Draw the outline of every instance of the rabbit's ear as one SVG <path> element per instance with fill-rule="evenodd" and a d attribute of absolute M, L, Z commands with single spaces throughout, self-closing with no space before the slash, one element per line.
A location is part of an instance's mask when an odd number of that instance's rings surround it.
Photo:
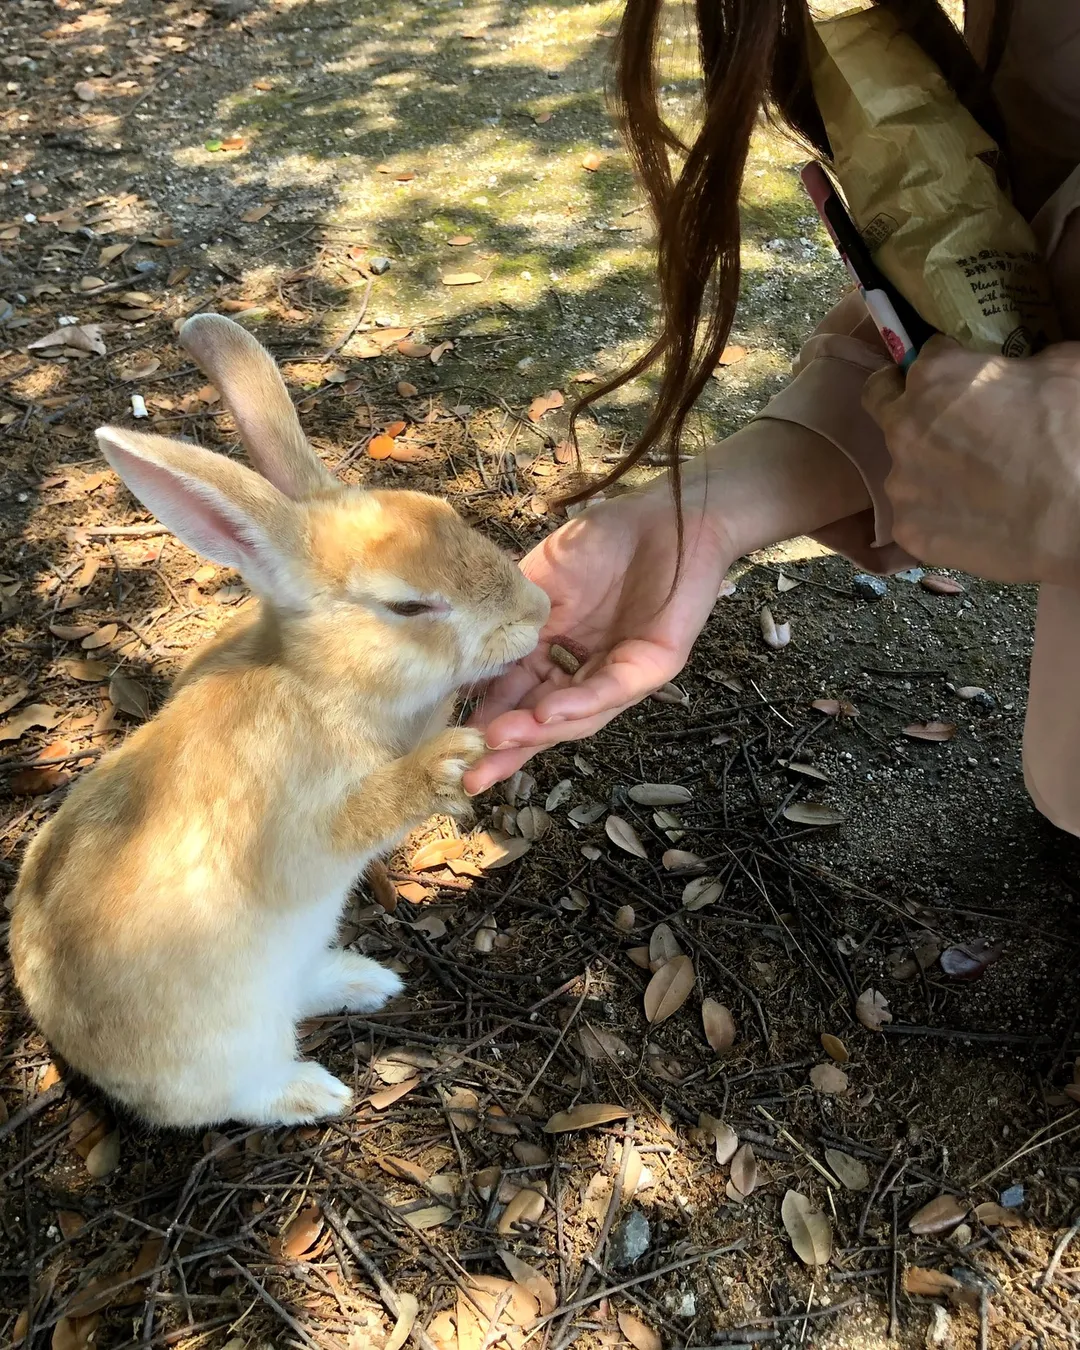
<path fill-rule="evenodd" d="M 217 388 L 235 420 L 248 455 L 258 471 L 288 497 L 299 501 L 337 490 L 341 487 L 324 467 L 304 435 L 291 400 L 276 365 L 269 353 L 241 326 L 219 314 L 203 314 L 188 319 L 179 332 L 179 341 Z"/>
<path fill-rule="evenodd" d="M 304 561 L 303 537 L 298 509 L 276 488 L 248 468 L 196 445 L 114 427 L 104 427 L 95 432 L 104 456 L 137 498 L 190 548 L 220 564 L 239 570 L 259 593 L 287 608 L 305 608 L 313 588 Z"/>

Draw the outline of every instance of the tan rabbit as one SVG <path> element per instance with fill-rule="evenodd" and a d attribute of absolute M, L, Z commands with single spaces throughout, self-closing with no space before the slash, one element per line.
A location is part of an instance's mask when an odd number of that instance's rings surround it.
<path fill-rule="evenodd" d="M 111 1096 L 155 1124 L 193 1127 L 230 1119 L 257 1124 L 305 1123 L 349 1109 L 351 1091 L 320 1065 L 297 1059 L 296 1021 L 341 1009 L 373 1011 L 402 988 L 398 975 L 335 944 L 349 886 L 369 863 L 433 813 L 468 814 L 461 774 L 483 751 L 478 732 L 446 727 L 455 689 L 490 676 L 535 647 L 549 600 L 495 545 L 467 527 L 448 504 L 430 495 L 343 487 L 323 468 L 304 436 L 271 357 L 239 326 L 219 316 L 198 316 L 185 324 L 179 339 L 221 391 L 259 474 L 216 452 L 111 426 L 96 433 L 106 458 L 140 500 L 191 548 L 243 573 L 262 601 L 193 657 L 160 713 L 77 782 L 61 808 L 30 845 L 14 894 L 10 942 L 17 983 L 34 1018 L 59 1055 Z"/>

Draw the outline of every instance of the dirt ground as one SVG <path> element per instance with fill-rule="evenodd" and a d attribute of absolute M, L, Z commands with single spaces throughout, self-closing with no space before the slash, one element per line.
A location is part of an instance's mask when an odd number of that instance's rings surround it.
<path fill-rule="evenodd" d="M 482 802 L 474 835 L 437 821 L 389 863 L 394 890 L 358 891 L 344 936 L 405 974 L 408 994 L 380 1016 L 326 1018 L 305 1028 L 305 1049 L 356 1087 L 356 1113 L 320 1129 L 156 1134 L 127 1119 L 52 1062 L 3 969 L 0 1117 L 0 1340 L 37 1346 L 316 1347 L 381 1350 L 408 1334 L 425 1350 L 582 1346 L 1058 1347 L 1080 1345 L 1080 1214 L 1077 847 L 1040 820 L 1024 792 L 1019 755 L 1035 595 L 962 577 L 943 595 L 912 574 L 869 600 L 843 560 L 800 540 L 739 564 L 678 687 L 686 698 L 646 703 L 588 744 L 539 757 L 524 780 Z M 93 427 L 147 410 L 146 426 L 235 452 L 232 422 L 174 343 L 178 320 L 201 309 L 232 313 L 275 352 L 323 459 L 346 481 L 440 491 L 518 556 L 557 523 L 567 409 L 576 395 L 641 347 L 652 325 L 650 230 L 602 101 L 613 6 L 384 0 L 6 0 L 0 17 L 0 368 L 3 819 L 0 876 L 9 891 L 25 844 L 79 774 L 159 704 L 181 660 L 247 601 L 243 585 L 164 536 L 94 453 Z M 747 353 L 713 380 L 693 432 L 704 442 L 743 422 L 782 381 L 802 333 L 842 290 L 843 277 L 797 186 L 798 152 L 762 128 L 747 178 L 744 304 L 734 339 Z M 582 433 L 590 468 L 621 451 L 651 393 L 646 381 L 603 403 Z M 673 117 L 692 116 L 692 66 L 676 26 L 665 93 Z M 762 605 L 792 626 L 791 644 L 772 651 L 761 638 Z M 501 867 L 484 832 L 498 826 L 523 854 Z M 30 347 L 64 323 L 90 348 Z M 676 785 L 680 804 L 642 804 L 641 784 Z M 865 1005 L 876 989 L 892 1018 L 873 1031 Z M 659 1020 L 650 959 L 673 989 Z M 552 389 L 565 401 L 532 422 L 526 409 Z M 368 443 L 391 427 L 393 457 L 372 459 Z M 645 858 L 615 842 L 631 826 Z M 904 731 L 944 723 L 934 741 Z"/>

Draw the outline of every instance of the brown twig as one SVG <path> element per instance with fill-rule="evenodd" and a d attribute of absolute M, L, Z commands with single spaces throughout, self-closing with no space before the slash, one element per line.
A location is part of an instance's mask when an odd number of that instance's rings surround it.
<path fill-rule="evenodd" d="M 400 1315 L 400 1302 L 397 1293 L 356 1241 L 347 1226 L 330 1205 L 325 1203 L 320 1207 L 328 1224 L 357 1263 L 372 1282 L 388 1313 L 396 1320 Z M 414 1327 L 412 1334 L 422 1350 L 439 1350 L 436 1345 L 423 1329 Z"/>
<path fill-rule="evenodd" d="M 1039 1289 L 1045 1291 L 1053 1281 L 1062 1257 L 1071 1243 L 1080 1232 L 1080 1217 L 1078 1217 L 1071 1227 L 1065 1232 L 1055 1247 L 1045 1271 L 1039 1282 Z"/>
<path fill-rule="evenodd" d="M 744 1249 L 746 1245 L 746 1239 L 739 1239 L 735 1243 L 678 1260 L 615 1285 L 605 1286 L 592 1293 L 561 1306 L 532 1324 L 529 1329 L 523 1345 L 551 1321 L 594 1305 L 602 1300 L 687 1267 Z"/>

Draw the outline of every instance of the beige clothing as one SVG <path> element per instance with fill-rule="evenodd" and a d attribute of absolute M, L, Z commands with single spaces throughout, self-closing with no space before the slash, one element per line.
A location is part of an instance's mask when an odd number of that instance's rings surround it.
<path fill-rule="evenodd" d="M 1007 123 L 1018 202 L 1029 214 L 1049 265 L 1054 293 L 1068 338 L 1080 340 L 1080 7 L 1075 0 L 1014 0 L 1014 15 L 994 87 Z M 800 424 L 831 441 L 862 470 L 873 508 L 819 531 L 819 539 L 871 570 L 888 573 L 910 565 L 913 561 L 891 540 L 891 510 L 884 489 L 890 458 L 879 429 L 861 406 L 861 390 L 869 372 L 888 363 L 888 357 L 857 293 L 850 293 L 825 319 L 799 353 L 793 382 L 768 404 L 761 416 Z M 1024 742 L 1026 785 L 1038 809 L 1060 828 L 1080 836 L 1080 592 L 1044 584 L 1040 592 Z M 974 50 L 979 53 L 991 9 L 990 0 L 969 0 L 968 34 Z"/>

